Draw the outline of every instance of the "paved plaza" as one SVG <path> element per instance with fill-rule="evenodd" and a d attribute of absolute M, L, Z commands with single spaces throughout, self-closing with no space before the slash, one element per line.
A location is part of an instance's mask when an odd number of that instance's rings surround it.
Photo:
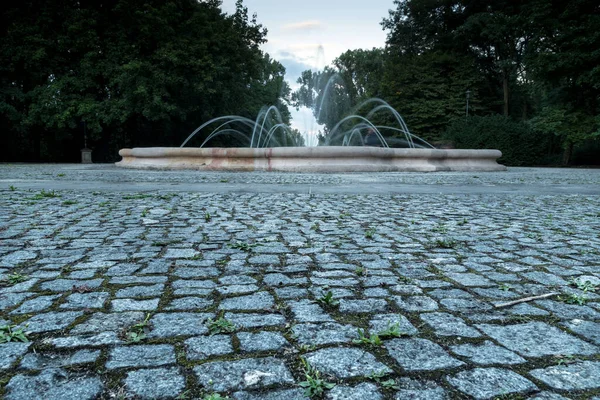
<path fill-rule="evenodd" d="M 264 400 L 303 400 L 310 391 L 317 398 L 345 400 L 410 399 L 600 399 L 600 170 L 511 168 L 499 173 L 430 173 L 318 174 L 177 172 L 125 170 L 109 165 L 4 165 L 0 167 L 0 341 L 0 397 L 8 399 L 147 399 L 152 398 Z M 543 295 L 549 296 L 504 306 L 507 302 Z"/>

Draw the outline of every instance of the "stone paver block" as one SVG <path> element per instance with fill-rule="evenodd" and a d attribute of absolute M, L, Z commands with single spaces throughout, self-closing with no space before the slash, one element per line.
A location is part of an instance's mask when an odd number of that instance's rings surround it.
<path fill-rule="evenodd" d="M 267 391 L 251 392 L 242 392 L 242 391 L 233 393 L 233 399 L 236 400 L 306 400 L 307 398 L 304 394 L 304 390 L 297 388 L 299 389 L 288 389 Z"/>
<path fill-rule="evenodd" d="M 111 349 L 109 354 L 109 358 L 106 364 L 106 369 L 113 369 L 131 367 L 152 367 L 166 365 L 175 363 L 175 351 L 173 345 L 136 345 L 132 346 L 122 346 Z"/>
<path fill-rule="evenodd" d="M 323 373 L 332 375 L 338 378 L 365 377 L 374 372 L 378 372 L 391 373 L 391 369 L 384 364 L 380 362 L 369 352 L 355 348 L 328 348 L 306 354 L 305 357 L 309 364 Z"/>
<path fill-rule="evenodd" d="M 474 397 L 476 399 L 490 399 L 496 396 L 506 395 L 514 393 L 529 393 L 538 389 L 535 384 L 514 372 L 509 370 L 498 368 L 479 368 L 471 370 L 464 371 L 452 376 L 446 377 L 448 382 L 462 392 Z"/>
<path fill-rule="evenodd" d="M 416 400 L 447 400 L 449 397 L 444 389 L 435 383 L 430 381 L 420 381 L 404 377 L 397 380 L 397 384 L 400 388 L 396 394 L 395 400 L 403 400 L 407 399 Z"/>
<path fill-rule="evenodd" d="M 215 356 L 223 355 L 232 353 L 233 349 L 230 335 L 215 335 L 213 336 L 203 336 L 190 338 L 184 342 L 186 350 L 187 358 L 191 360 L 203 360 Z"/>
<path fill-rule="evenodd" d="M 243 332 L 236 334 L 240 343 L 240 349 L 248 352 L 271 351 L 281 350 L 285 346 L 289 345 L 289 343 L 281 333 L 275 332 L 262 332 L 254 333 Z"/>
<path fill-rule="evenodd" d="M 463 362 L 452 357 L 437 344 L 426 339 L 414 338 L 408 339 L 395 339 L 386 341 L 384 346 L 387 350 L 391 357 L 395 359 L 398 364 L 408 371 L 429 370 L 434 370 L 459 367 L 465 364 Z"/>
<path fill-rule="evenodd" d="M 185 378 L 177 368 L 172 367 L 168 368 L 143 369 L 132 371 L 127 373 L 124 383 L 128 392 L 141 399 L 174 398 L 178 396 L 185 388 Z"/>
<path fill-rule="evenodd" d="M 234 390 L 240 390 L 255 389 L 275 385 L 289 385 L 294 383 L 294 379 L 283 361 L 272 357 L 266 358 L 255 358 L 236 361 L 210 362 L 193 368 L 199 383 L 205 387 L 211 387 L 211 389 L 218 392 Z"/>
<path fill-rule="evenodd" d="M 460 345 L 451 347 L 452 352 L 459 355 L 470 358 L 471 361 L 480 365 L 507 364 L 518 364 L 526 362 L 526 360 L 517 354 L 502 347 L 495 345 L 489 341 L 485 341 L 482 345 L 468 344 Z"/>
<path fill-rule="evenodd" d="M 94 363 L 100 355 L 100 350 L 80 350 L 70 355 L 62 354 L 52 354 L 30 353 L 24 356 L 18 368 L 32 370 L 37 370 L 49 368 L 56 368 L 82 364 Z"/>
<path fill-rule="evenodd" d="M 413 312 L 433 311 L 438 309 L 438 304 L 434 300 L 429 297 L 425 296 L 419 296 L 399 297 L 399 296 L 394 298 L 399 308 L 406 311 Z"/>
<path fill-rule="evenodd" d="M 462 319 L 451 314 L 438 312 L 421 314 L 420 318 L 435 330 L 436 335 L 441 336 L 454 336 L 476 338 L 482 335 L 475 329 L 467 325 Z"/>
<path fill-rule="evenodd" d="M 578 334 L 599 345 L 600 345 L 600 323 L 592 322 L 579 319 L 574 319 L 562 325 L 568 327 L 572 331 Z"/>
<path fill-rule="evenodd" d="M 21 325 L 26 332 L 38 333 L 61 330 L 67 327 L 84 313 L 80 311 L 67 311 L 65 312 L 50 312 L 36 315 L 26 321 Z"/>
<path fill-rule="evenodd" d="M 286 321 L 285 317 L 280 314 L 269 314 L 247 313 L 226 313 L 224 318 L 231 322 L 237 327 L 248 329 L 255 328 L 273 326 L 281 326 L 285 325 Z"/>
<path fill-rule="evenodd" d="M 103 388 L 101 380 L 97 377 L 76 377 L 71 375 L 60 369 L 47 369 L 34 376 L 20 374 L 13 377 L 6 386 L 6 394 L 4 398 L 10 400 L 52 399 L 55 400 L 76 400 L 95 399 L 101 392 Z"/>
<path fill-rule="evenodd" d="M 348 343 L 358 337 L 357 328 L 351 325 L 343 325 L 335 323 L 323 323 L 319 324 L 300 324 L 292 326 L 292 332 L 299 344 L 314 345 L 319 345 L 339 343 Z"/>
<path fill-rule="evenodd" d="M 94 292 L 90 293 L 74 293 L 66 297 L 66 302 L 60 305 L 60 309 L 85 309 L 102 308 L 106 300 L 109 298 L 110 294 L 106 292 Z"/>
<path fill-rule="evenodd" d="M 600 349 L 560 330 L 543 322 L 531 322 L 526 324 L 510 325 L 505 326 L 480 324 L 482 325 L 475 325 L 486 334 L 496 340 L 507 348 L 527 357 L 540 357 L 550 355 L 567 355 L 576 354 L 587 355 L 596 354 Z"/>
<path fill-rule="evenodd" d="M 10 368 L 11 366 L 17 359 L 19 357 L 26 353 L 31 343 L 11 342 L 0 344 L 0 370 L 5 370 Z"/>
<path fill-rule="evenodd" d="M 157 297 L 156 299 L 143 300 L 125 299 L 117 299 L 111 301 L 112 310 L 116 312 L 131 311 L 153 311 L 158 308 L 159 300 Z"/>
<path fill-rule="evenodd" d="M 149 322 L 152 328 L 147 337 L 156 338 L 163 338 L 177 336 L 181 336 L 202 335 L 208 332 L 208 328 L 205 325 L 207 320 L 214 317 L 214 314 L 210 313 L 172 312 L 174 313 L 160 313 L 153 315 Z"/>
<path fill-rule="evenodd" d="M 274 297 L 265 291 L 250 295 L 223 299 L 219 305 L 219 309 L 224 310 L 267 310 L 274 306 Z"/>
<path fill-rule="evenodd" d="M 387 329 L 397 326 L 401 333 L 406 335 L 411 336 L 418 334 L 418 330 L 410 323 L 406 317 L 400 314 L 375 314 L 372 318 L 369 324 L 369 333 L 378 333 Z"/>
<path fill-rule="evenodd" d="M 536 369 L 529 372 L 532 376 L 542 381 L 551 387 L 560 390 L 577 390 L 596 389 L 600 388 L 600 362 L 586 361 L 573 364 L 553 366 L 543 369 Z"/>
<path fill-rule="evenodd" d="M 325 398 L 328 400 L 361 400 L 365 399 L 374 400 L 382 400 L 383 398 L 376 385 L 369 383 L 363 383 L 353 386 L 338 385 L 327 392 Z"/>
<path fill-rule="evenodd" d="M 92 314 L 89 319 L 77 325 L 71 330 L 70 334 L 78 334 L 93 333 L 105 331 L 120 331 L 144 320 L 146 313 L 133 311 L 126 311 L 128 312 L 112 313 L 103 313 L 99 312 Z"/>

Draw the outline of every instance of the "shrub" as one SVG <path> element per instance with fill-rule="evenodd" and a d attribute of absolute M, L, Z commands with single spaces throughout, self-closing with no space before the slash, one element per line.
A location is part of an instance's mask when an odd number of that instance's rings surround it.
<path fill-rule="evenodd" d="M 548 161 L 551 138 L 546 134 L 535 132 L 525 123 L 515 121 L 500 115 L 492 116 L 475 116 L 464 119 L 457 120 L 449 126 L 444 136 L 445 140 L 452 141 L 455 148 L 472 149 L 499 149 L 503 155 L 498 161 L 503 164 L 514 166 L 537 165 L 543 164 Z"/>

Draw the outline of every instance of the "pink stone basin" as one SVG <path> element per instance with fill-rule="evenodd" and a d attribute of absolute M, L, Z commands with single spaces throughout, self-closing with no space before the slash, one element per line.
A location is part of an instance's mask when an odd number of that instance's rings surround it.
<path fill-rule="evenodd" d="M 115 165 L 125 168 L 175 170 L 188 169 L 206 171 L 269 171 L 292 172 L 390 172 L 396 171 L 419 172 L 452 171 L 505 171 L 506 167 L 497 163 L 497 159 L 503 154 L 498 150 L 428 149 L 404 149 L 369 147 L 330 146 L 323 147 L 234 148 L 176 148 L 164 147 L 123 149 L 118 152 L 123 159 Z"/>

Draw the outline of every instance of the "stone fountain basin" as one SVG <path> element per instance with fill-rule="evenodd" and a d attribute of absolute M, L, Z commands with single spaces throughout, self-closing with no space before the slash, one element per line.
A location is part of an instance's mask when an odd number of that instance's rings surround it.
<path fill-rule="evenodd" d="M 506 167 L 497 163 L 497 159 L 503 154 L 498 150 L 432 149 L 403 149 L 370 147 L 329 146 L 323 147 L 234 148 L 178 148 L 162 147 L 123 149 L 118 152 L 123 159 L 115 164 L 119 167 L 145 169 L 178 170 L 187 169 L 207 171 L 269 171 L 292 172 L 397 172 L 401 171 L 412 172 L 457 171 L 505 171 Z"/>

